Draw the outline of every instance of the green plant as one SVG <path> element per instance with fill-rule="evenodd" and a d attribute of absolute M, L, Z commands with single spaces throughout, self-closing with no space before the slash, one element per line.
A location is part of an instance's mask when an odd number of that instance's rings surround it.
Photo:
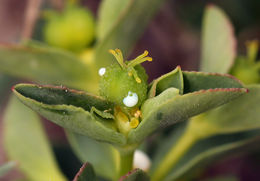
<path fill-rule="evenodd" d="M 83 92 L 59 87 L 31 85 L 29 84 L 18 84 L 13 89 L 14 93 L 23 103 L 39 113 L 46 118 L 63 127 L 96 140 L 106 142 L 111 144 L 118 150 L 120 157 L 119 169 L 113 179 L 117 179 L 133 169 L 133 154 L 137 147 L 142 143 L 144 139 L 161 126 L 167 126 L 221 105 L 247 92 L 240 83 L 231 77 L 223 75 L 191 72 L 182 72 L 179 66 L 171 72 L 153 81 L 148 90 L 148 98 L 144 100 L 140 99 L 140 104 L 136 102 L 134 106 L 129 106 L 124 102 L 127 92 L 135 89 L 142 82 L 136 81 L 139 77 L 143 81 L 141 74 L 134 72 L 137 65 L 145 59 L 143 54 L 136 59 L 123 65 L 129 65 L 129 70 L 119 67 L 119 74 L 117 67 L 112 66 L 110 70 L 101 77 L 100 91 L 106 99 Z M 164 163 L 162 167 L 158 171 L 161 175 L 153 177 L 158 181 L 164 177 L 164 172 L 171 166 Z M 117 60 L 121 66 L 125 62 L 121 59 Z M 118 79 L 118 74 L 123 81 L 110 82 Z M 114 98 L 112 94 L 114 89 L 118 98 Z M 182 144 L 178 149 L 186 149 Z M 123 94 L 117 92 L 118 86 Z M 123 57 L 118 49 L 118 56 Z M 107 78 L 101 79 L 107 75 Z M 147 92 L 139 88 L 142 91 Z"/>
<path fill-rule="evenodd" d="M 90 11 L 77 5 L 73 4 L 68 4 L 62 12 L 49 11 L 46 16 L 47 21 L 44 27 L 44 40 L 50 45 L 66 49 L 73 51 L 80 51 L 87 46 L 88 46 L 93 42 L 95 35 L 95 23 L 94 18 Z"/>
<path fill-rule="evenodd" d="M 208 158 L 212 158 L 246 145 L 254 141 L 259 134 L 259 85 L 245 85 L 233 77 L 222 73 L 229 73 L 233 65 L 236 54 L 234 48 L 235 40 L 230 22 L 221 10 L 214 6 L 209 6 L 205 13 L 202 41 L 202 57 L 201 70 L 205 72 L 220 72 L 218 73 L 207 73 L 182 71 L 180 67 L 156 79 L 147 86 L 145 73 L 138 61 L 146 57 L 146 52 L 136 63 L 132 64 L 121 57 L 120 51 L 116 50 L 117 63 L 108 68 L 116 60 L 106 50 L 119 47 L 127 54 L 144 29 L 146 24 L 161 2 L 157 0 L 130 1 L 114 0 L 107 0 L 102 3 L 100 10 L 100 18 L 97 23 L 97 41 L 94 45 L 92 54 L 88 63 L 81 60 L 74 54 L 33 41 L 20 45 L 0 46 L 0 70 L 5 73 L 30 80 L 39 84 L 53 84 L 59 86 L 42 86 L 35 84 L 19 84 L 13 87 L 14 93 L 22 102 L 48 119 L 65 128 L 68 139 L 75 152 L 83 162 L 87 162 L 76 176 L 75 180 L 88 179 L 94 181 L 96 176 L 111 180 L 115 180 L 121 177 L 121 180 L 148 180 L 150 175 L 152 180 L 166 180 L 191 179 L 197 176 L 192 173 L 204 165 L 203 162 L 209 162 Z M 37 114 L 24 106 L 16 98 L 12 97 L 5 112 L 4 121 L 5 148 L 10 159 L 18 161 L 20 170 L 24 173 L 29 180 L 46 180 L 50 177 L 55 180 L 66 180 L 56 164 L 47 139 Z M 169 136 L 160 140 L 148 174 L 139 169 L 127 174 L 133 167 L 132 163 L 134 152 L 155 130 L 176 124 Z M 132 87 L 140 100 L 132 107 L 127 106 L 122 102 Z M 97 72 L 103 67 L 107 67 L 105 74 L 101 71 L 101 78 Z M 15 65 L 20 67 L 19 73 L 14 69 Z M 111 19 L 115 20 L 110 24 L 106 23 Z M 148 2 L 152 7 L 147 8 Z M 100 96 L 97 94 L 100 87 Z M 215 42 L 217 36 L 219 40 Z"/>

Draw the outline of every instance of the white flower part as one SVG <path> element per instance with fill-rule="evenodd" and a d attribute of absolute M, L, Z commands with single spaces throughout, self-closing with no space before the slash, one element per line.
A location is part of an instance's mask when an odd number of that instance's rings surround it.
<path fill-rule="evenodd" d="M 151 165 L 151 161 L 147 154 L 140 150 L 136 150 L 134 153 L 134 157 L 133 162 L 134 168 L 139 168 L 145 171 L 148 171 Z"/>
<path fill-rule="evenodd" d="M 138 95 L 137 94 L 130 91 L 129 90 L 127 97 L 126 96 L 123 100 L 124 105 L 128 107 L 132 107 L 136 105 L 138 102 Z"/>
<path fill-rule="evenodd" d="M 105 74 L 106 70 L 106 68 L 100 68 L 98 73 L 99 73 L 100 76 L 103 76 Z"/>

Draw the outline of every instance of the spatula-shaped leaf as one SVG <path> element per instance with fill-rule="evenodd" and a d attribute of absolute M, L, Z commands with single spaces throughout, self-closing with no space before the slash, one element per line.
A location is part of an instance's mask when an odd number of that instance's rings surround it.
<path fill-rule="evenodd" d="M 232 25 L 229 20 L 225 13 L 219 8 L 213 5 L 209 5 L 206 9 L 203 20 L 202 35 L 201 62 L 200 69 L 201 71 L 210 72 L 227 73 L 231 67 L 234 61 L 236 54 L 236 40 L 234 34 Z"/>
<path fill-rule="evenodd" d="M 124 54 L 128 55 L 130 50 L 138 39 L 141 36 L 150 20 L 163 2 L 163 0 L 132 0 L 128 2 L 126 7 L 117 19 L 116 21 L 112 20 L 111 21 L 113 25 L 109 31 L 109 32 L 105 33 L 106 36 L 100 41 L 97 43 L 95 55 L 95 62 L 97 62 L 98 67 L 110 66 L 109 65 L 114 62 L 113 56 L 108 53 L 109 48 L 110 49 L 120 48 Z"/>
<path fill-rule="evenodd" d="M 99 41 L 105 37 L 108 32 L 118 23 L 120 17 L 124 15 L 121 14 L 123 14 L 125 9 L 131 2 L 130 0 L 103 0 L 100 5 L 98 14 L 97 29 L 97 37 Z"/>
<path fill-rule="evenodd" d="M 195 127 L 209 130 L 212 129 L 212 134 L 229 133 L 235 132 L 244 131 L 255 129 L 259 129 L 260 127 L 260 85 L 248 85 L 249 92 L 248 93 L 229 103 L 216 109 L 206 112 L 191 119 L 197 126 Z"/>
<path fill-rule="evenodd" d="M 180 121 L 185 120 L 191 117 L 226 103 L 233 99 L 238 97 L 247 92 L 247 89 L 241 88 L 222 88 L 218 89 L 211 89 L 198 91 L 182 95 L 176 95 L 176 92 L 167 90 L 163 92 L 158 96 L 147 100 L 142 107 L 143 119 L 139 125 L 136 129 L 130 131 L 128 138 L 130 142 L 134 142 L 134 143 L 142 141 L 148 135 L 158 128 L 173 124 Z M 165 97 L 173 97 L 166 100 L 165 101 Z"/>
<path fill-rule="evenodd" d="M 147 174 L 143 171 L 142 170 L 137 168 L 138 169 L 135 169 L 124 176 L 123 176 L 118 180 L 121 181 L 148 181 L 150 180 Z"/>
<path fill-rule="evenodd" d="M 45 133 L 42 126 L 38 116 L 32 111 L 28 108 L 23 105 L 16 97 L 12 97 L 11 101 L 10 101 L 4 116 L 4 148 L 5 148 L 9 158 L 18 162 L 18 166 L 25 175 L 31 180 L 45 181 L 48 180 L 62 181 L 66 180 L 58 168 Z"/>
<path fill-rule="evenodd" d="M 118 151 L 114 149 L 111 145 L 105 143 L 101 143 L 94 140 L 85 136 L 74 133 L 71 132 L 67 130 L 66 133 L 67 133 L 67 137 L 73 150 L 82 162 L 89 162 L 93 165 L 95 172 L 98 175 L 110 180 L 114 179 L 119 165 L 118 166 L 119 156 Z"/>
<path fill-rule="evenodd" d="M 87 162 L 88 163 L 84 163 L 82 167 L 80 168 L 79 172 L 78 172 L 73 180 L 74 181 L 95 181 L 97 180 L 96 177 L 94 170 L 91 164 Z"/>
<path fill-rule="evenodd" d="M 16 95 L 23 103 L 43 116 L 49 120 L 65 128 L 67 128 L 77 133 L 85 135 L 97 140 L 117 144 L 124 144 L 126 140 L 124 136 L 121 133 L 117 132 L 113 119 L 104 119 L 94 114 L 89 112 L 92 106 L 94 106 L 98 109 L 102 111 L 109 110 L 110 106 L 108 102 L 99 97 L 90 95 L 86 93 L 68 89 L 64 88 L 47 86 L 41 86 L 26 84 L 19 84 L 14 87 L 13 91 Z"/>
<path fill-rule="evenodd" d="M 84 89 L 95 87 L 95 85 L 92 85 L 94 76 L 91 76 L 91 70 L 82 62 L 74 55 L 68 52 L 54 48 L 49 47 L 37 44 L 38 45 L 33 46 L 31 41 L 29 45 L 0 45 L 0 71 L 11 75 L 45 84 L 49 84 L 64 85 L 77 88 Z M 19 67 L 19 71 L 17 70 Z"/>
<path fill-rule="evenodd" d="M 182 72 L 180 67 L 178 66 L 177 68 L 172 71 L 158 78 L 152 82 L 151 87 L 149 91 L 148 96 L 150 98 L 155 97 L 153 96 L 158 95 L 165 90 L 169 88 L 175 88 L 179 89 L 179 93 L 181 94 L 183 93 L 184 85 Z"/>
<path fill-rule="evenodd" d="M 16 166 L 16 162 L 12 161 L 9 162 L 2 165 L 0 165 L 0 178 L 3 176 Z"/>

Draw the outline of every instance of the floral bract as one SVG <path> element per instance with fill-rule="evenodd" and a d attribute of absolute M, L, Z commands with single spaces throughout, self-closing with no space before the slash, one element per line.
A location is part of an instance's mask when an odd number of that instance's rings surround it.
<path fill-rule="evenodd" d="M 147 76 L 144 69 L 139 64 L 146 60 L 150 61 L 151 57 L 147 57 L 148 52 L 146 51 L 135 59 L 124 63 L 122 54 L 119 49 L 109 51 L 116 57 L 117 63 L 108 68 L 103 69 L 100 84 L 100 93 L 102 97 L 92 95 L 82 91 L 78 91 L 62 87 L 31 85 L 33 84 L 18 84 L 13 89 L 14 92 L 22 102 L 48 119 L 63 127 L 67 128 L 75 132 L 86 135 L 97 140 L 111 143 L 128 151 L 134 150 L 146 137 L 158 128 L 173 124 L 223 104 L 247 92 L 240 82 L 228 75 L 181 71 L 180 66 L 171 72 L 160 77 L 147 86 Z"/>

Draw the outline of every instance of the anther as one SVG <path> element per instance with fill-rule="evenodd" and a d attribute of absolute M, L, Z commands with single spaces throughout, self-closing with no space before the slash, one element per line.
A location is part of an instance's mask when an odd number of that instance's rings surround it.
<path fill-rule="evenodd" d="M 130 125 L 131 128 L 136 128 L 139 124 L 139 120 L 136 118 L 131 118 Z"/>

